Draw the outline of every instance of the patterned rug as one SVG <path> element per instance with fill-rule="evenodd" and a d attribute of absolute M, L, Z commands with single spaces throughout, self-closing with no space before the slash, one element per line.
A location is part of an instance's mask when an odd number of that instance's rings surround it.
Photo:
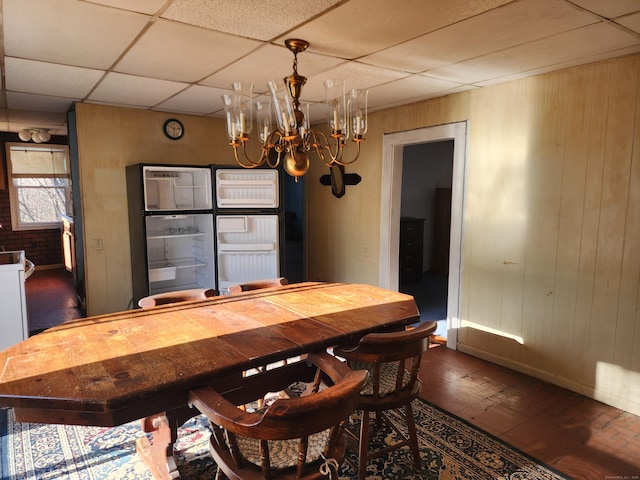
<path fill-rule="evenodd" d="M 15 423 L 11 409 L 0 409 L 0 471 L 2 479 L 21 480 L 51 480 L 55 479 L 92 480 L 129 480 L 152 479 L 151 475 L 136 455 L 135 439 L 145 434 L 141 431 L 139 421 L 113 428 Z M 392 452 L 389 456 L 372 461 L 367 468 L 367 479 L 428 480 L 486 480 L 490 479 L 519 480 L 556 480 L 568 478 L 460 419 L 424 401 L 415 400 L 414 408 L 421 446 L 423 464 L 421 472 L 413 472 L 411 454 L 407 448 Z M 181 479 L 214 479 L 216 469 L 208 450 L 209 429 L 205 418 L 199 415 L 180 427 L 176 458 Z M 394 436 L 390 430 L 377 432 L 373 441 L 381 445 Z M 355 472 L 345 463 L 340 476 L 346 479 L 355 478 Z M 404 420 L 400 414 L 394 414 L 391 419 L 403 428 Z M 355 417 L 352 422 L 360 421 Z"/>

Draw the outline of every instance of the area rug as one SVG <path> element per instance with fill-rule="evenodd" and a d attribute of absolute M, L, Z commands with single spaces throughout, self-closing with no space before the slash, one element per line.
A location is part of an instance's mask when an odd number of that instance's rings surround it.
<path fill-rule="evenodd" d="M 17 423 L 13 421 L 12 410 L 0 408 L 0 471 L 2 479 L 21 480 L 51 480 L 55 479 L 90 480 L 133 480 L 152 479 L 151 475 L 135 453 L 135 440 L 144 434 L 138 421 L 113 428 Z M 413 471 L 412 457 L 408 449 L 400 449 L 383 458 L 372 461 L 367 468 L 367 479 L 428 480 L 484 480 L 493 479 L 516 480 L 557 480 L 569 478 L 458 418 L 422 400 L 415 400 L 414 407 L 423 462 L 422 471 Z M 209 428 L 206 418 L 199 416 L 190 420 L 180 428 L 176 456 L 180 477 L 185 480 L 215 478 L 216 467 L 208 451 Z M 393 431 L 378 431 L 372 441 L 379 445 L 393 440 Z M 340 473 L 343 479 L 355 479 L 355 473 L 346 462 Z M 392 421 L 404 428 L 404 417 L 400 413 L 392 415 Z M 356 414 L 352 420 L 356 425 L 359 421 Z"/>

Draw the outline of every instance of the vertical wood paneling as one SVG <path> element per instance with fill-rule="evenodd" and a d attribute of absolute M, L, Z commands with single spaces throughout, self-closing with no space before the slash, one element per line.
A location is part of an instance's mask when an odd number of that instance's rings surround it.
<path fill-rule="evenodd" d="M 460 348 L 536 375 L 629 410 L 639 412 L 640 371 L 640 324 L 638 317 L 640 274 L 638 195 L 638 108 L 640 56 L 634 55 L 469 92 L 463 109 L 456 103 L 456 114 L 469 120 L 468 170 L 465 209 Z M 421 117 L 433 124 L 446 122 L 455 105 L 449 96 L 411 107 L 411 121 L 419 122 L 419 107 L 431 112 Z M 387 116 L 394 128 L 406 127 L 393 112 Z M 510 339 L 508 335 L 521 335 L 523 346 Z"/>
<path fill-rule="evenodd" d="M 562 88 L 566 100 L 562 116 L 565 120 L 565 133 L 562 147 L 563 165 L 560 207 L 558 227 L 558 244 L 554 291 L 553 296 L 553 311 L 548 353 L 549 357 L 549 371 L 558 374 L 570 374 L 565 357 L 567 352 L 571 351 L 576 323 L 576 304 L 580 257 L 580 250 L 587 169 L 589 126 L 591 119 L 591 111 L 588 100 L 584 94 L 590 85 L 588 79 L 594 69 L 584 69 L 568 72 L 565 83 L 574 87 L 570 89 Z"/>
<path fill-rule="evenodd" d="M 596 256 L 596 268 L 590 334 L 588 347 L 590 354 L 589 370 L 593 371 L 599 362 L 612 363 L 614 357 L 616 330 L 619 326 L 618 321 L 623 247 L 625 238 L 625 224 L 629 190 L 629 178 L 633 140 L 637 87 L 637 67 L 631 71 L 629 62 L 613 62 L 609 64 L 611 71 L 611 82 L 609 86 L 609 114 L 605 125 L 604 162 L 601 205 Z M 611 392 L 610 386 L 598 385 L 602 388 Z"/>

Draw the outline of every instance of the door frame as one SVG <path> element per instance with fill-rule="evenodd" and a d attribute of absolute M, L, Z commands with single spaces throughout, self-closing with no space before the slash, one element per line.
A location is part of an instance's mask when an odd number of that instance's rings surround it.
<path fill-rule="evenodd" d="M 399 263 L 399 231 L 401 208 L 403 150 L 406 145 L 450 140 L 454 140 L 453 161 L 450 251 L 448 285 L 447 312 L 447 347 L 455 349 L 457 344 L 457 336 L 460 325 L 460 299 L 462 272 L 462 250 L 464 205 L 467 165 L 468 121 L 454 123 L 386 134 L 383 137 L 382 177 L 381 196 L 379 285 L 397 292 L 399 287 L 398 275 Z"/>

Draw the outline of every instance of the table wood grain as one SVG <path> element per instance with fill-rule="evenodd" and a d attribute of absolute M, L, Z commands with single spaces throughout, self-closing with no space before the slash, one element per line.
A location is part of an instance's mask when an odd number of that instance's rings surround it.
<path fill-rule="evenodd" d="M 189 389 L 236 376 L 253 367 L 356 340 L 366 333 L 415 322 L 420 318 L 412 296 L 368 285 L 307 282 L 232 296 L 224 296 L 143 310 L 128 311 L 66 322 L 0 352 L 0 406 L 14 407 L 17 421 L 113 426 L 185 406 Z"/>

